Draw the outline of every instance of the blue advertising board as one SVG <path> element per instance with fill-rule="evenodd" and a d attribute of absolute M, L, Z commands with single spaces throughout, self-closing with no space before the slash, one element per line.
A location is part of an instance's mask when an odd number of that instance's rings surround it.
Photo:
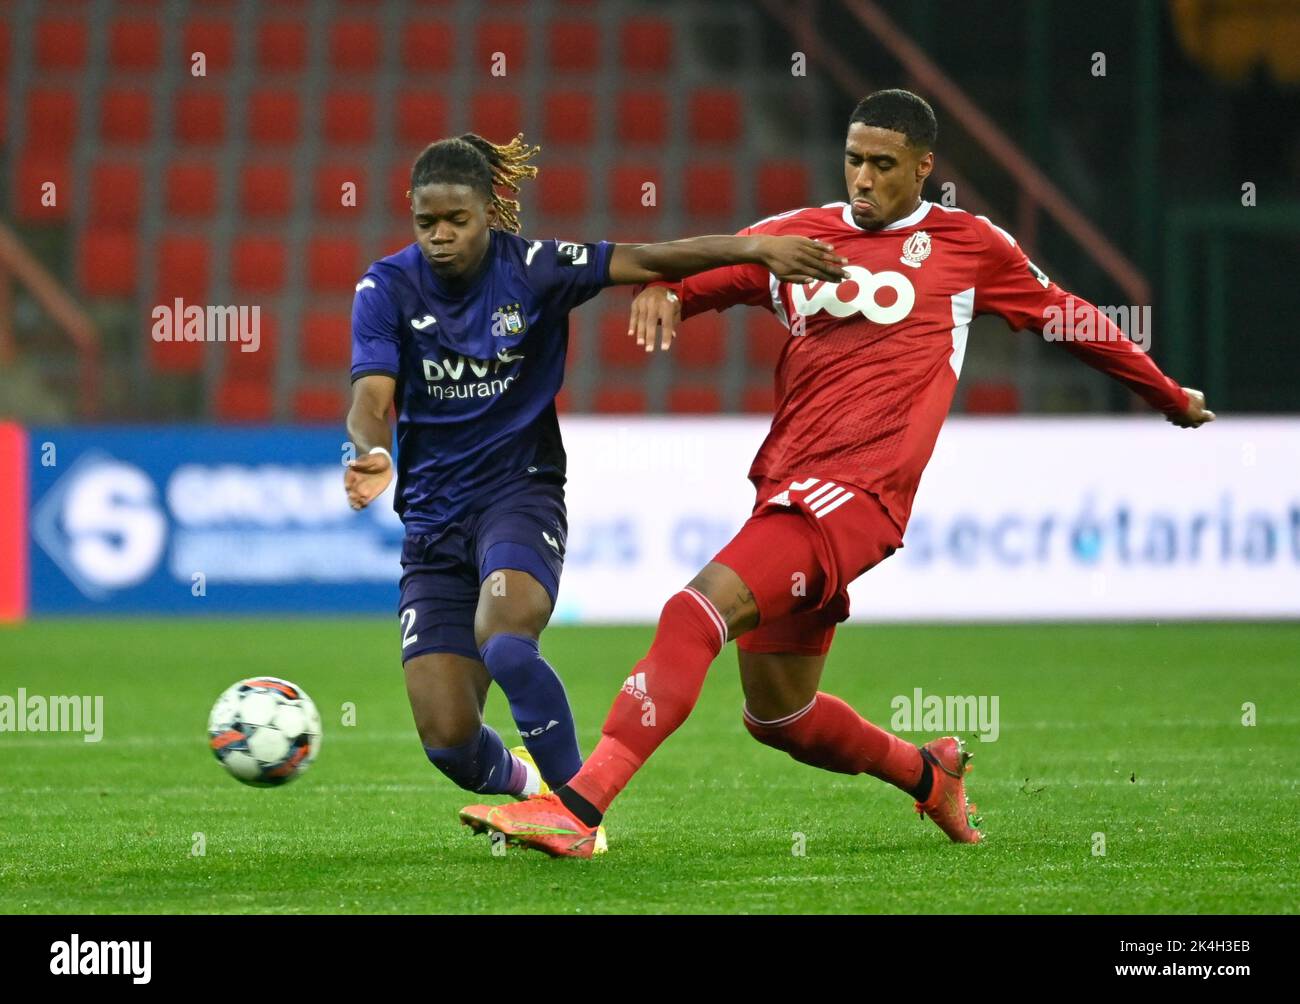
<path fill-rule="evenodd" d="M 359 513 L 348 507 L 342 483 L 347 443 L 341 430 L 312 428 L 96 427 L 28 429 L 28 486 L 30 494 L 30 610 L 33 614 L 166 613 L 206 614 L 324 612 L 388 613 L 396 611 L 402 526 L 392 508 L 392 490 Z"/>

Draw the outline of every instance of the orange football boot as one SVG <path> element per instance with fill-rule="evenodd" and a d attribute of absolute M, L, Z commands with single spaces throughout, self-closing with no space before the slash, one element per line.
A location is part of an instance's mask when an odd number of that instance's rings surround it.
<path fill-rule="evenodd" d="M 599 838 L 598 827 L 588 827 L 573 815 L 555 794 L 536 795 L 516 803 L 497 806 L 473 805 L 463 808 L 458 814 L 461 822 L 476 832 L 498 832 L 504 834 L 508 842 L 524 847 L 540 850 L 554 857 L 573 857 L 587 859 L 596 851 Z"/>
<path fill-rule="evenodd" d="M 984 835 L 978 828 L 982 821 L 974 804 L 968 805 L 964 785 L 964 778 L 971 768 L 968 764 L 974 755 L 965 751 L 962 741 L 955 737 L 944 737 L 930 742 L 921 747 L 921 755 L 931 765 L 933 782 L 929 797 L 923 802 L 915 802 L 915 811 L 923 817 L 929 816 L 953 842 L 974 844 L 982 841 Z"/>

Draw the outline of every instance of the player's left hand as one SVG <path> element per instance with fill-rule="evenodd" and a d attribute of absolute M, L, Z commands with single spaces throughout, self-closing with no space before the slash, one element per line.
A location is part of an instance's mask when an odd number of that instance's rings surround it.
<path fill-rule="evenodd" d="M 643 346 L 647 353 L 655 351 L 655 328 L 661 329 L 661 346 L 664 351 L 668 350 L 675 335 L 675 331 L 681 320 L 681 301 L 675 292 L 663 286 L 649 286 L 636 296 L 632 301 L 628 335 L 635 335 L 638 346 Z"/>
<path fill-rule="evenodd" d="M 387 456 L 381 453 L 373 453 L 360 456 L 350 461 L 345 470 L 344 482 L 349 504 L 354 511 L 362 509 L 384 492 L 393 476 L 393 470 Z"/>
<path fill-rule="evenodd" d="M 1208 422 L 1214 421 L 1216 417 L 1214 413 L 1205 407 L 1205 395 L 1199 390 L 1183 387 L 1184 392 L 1188 395 L 1189 402 L 1186 410 L 1180 413 L 1166 416 L 1171 423 L 1181 428 L 1196 428 Z"/>

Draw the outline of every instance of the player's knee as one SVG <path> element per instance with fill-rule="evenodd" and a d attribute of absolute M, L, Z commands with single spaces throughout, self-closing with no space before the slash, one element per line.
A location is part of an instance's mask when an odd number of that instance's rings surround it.
<path fill-rule="evenodd" d="M 550 616 L 549 596 L 538 586 L 536 591 L 530 590 L 527 595 L 512 596 L 508 602 L 503 598 L 488 603 L 480 602 L 474 621 L 475 642 L 481 651 L 496 636 L 507 635 L 538 639 Z"/>

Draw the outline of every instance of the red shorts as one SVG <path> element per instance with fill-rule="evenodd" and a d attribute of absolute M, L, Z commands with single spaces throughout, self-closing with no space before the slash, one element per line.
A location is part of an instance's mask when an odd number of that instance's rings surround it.
<path fill-rule="evenodd" d="M 734 570 L 754 596 L 760 618 L 759 626 L 738 639 L 738 648 L 750 652 L 824 655 L 829 649 L 836 625 L 849 616 L 848 584 L 902 546 L 901 534 L 875 495 L 860 489 L 813 477 L 786 480 L 761 480 L 757 485 L 757 499 L 751 518 L 713 560 Z"/>

